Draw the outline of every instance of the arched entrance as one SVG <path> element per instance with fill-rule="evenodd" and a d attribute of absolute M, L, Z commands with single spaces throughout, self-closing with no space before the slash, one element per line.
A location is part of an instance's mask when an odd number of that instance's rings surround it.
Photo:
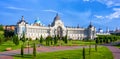
<path fill-rule="evenodd" d="M 61 27 L 59 26 L 57 29 L 57 35 L 61 38 L 62 38 L 63 32 Z"/>

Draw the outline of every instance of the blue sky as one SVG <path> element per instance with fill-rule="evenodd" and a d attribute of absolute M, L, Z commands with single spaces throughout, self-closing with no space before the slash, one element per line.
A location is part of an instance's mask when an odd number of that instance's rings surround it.
<path fill-rule="evenodd" d="M 7 25 L 15 25 L 21 18 L 21 16 L 24 16 L 26 21 L 29 23 L 33 23 L 37 18 L 38 16 L 42 24 L 45 24 L 46 26 L 52 22 L 54 17 L 55 17 L 56 13 L 59 13 L 60 16 L 62 21 L 63 21 L 65 25 L 72 26 L 77 26 L 79 23 L 80 27 L 87 27 L 91 21 L 94 26 L 98 29 L 100 27 L 104 29 L 107 27 L 113 30 L 114 29 L 117 27 L 120 27 L 120 0 L 0 0 L 0 24 Z"/>

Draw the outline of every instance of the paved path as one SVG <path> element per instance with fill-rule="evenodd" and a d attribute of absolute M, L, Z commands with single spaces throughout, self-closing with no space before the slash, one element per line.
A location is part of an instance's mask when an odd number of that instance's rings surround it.
<path fill-rule="evenodd" d="M 114 59 L 120 59 L 120 49 L 114 46 L 115 45 L 116 45 L 120 44 L 120 41 L 116 42 L 115 42 L 107 44 L 102 44 L 107 47 L 108 47 L 111 52 L 112 52 Z"/>
<path fill-rule="evenodd" d="M 47 47 L 41 46 L 43 47 L 38 47 L 37 49 L 37 53 L 46 52 L 58 51 L 63 50 L 71 50 L 81 48 L 83 48 L 83 46 L 58 46 L 51 47 Z M 113 46 L 113 45 L 120 44 L 120 42 L 114 42 L 116 43 L 102 44 L 107 47 L 108 47 L 113 54 L 114 58 L 115 59 L 120 59 L 120 49 Z M 0 53 L 0 59 L 13 59 L 13 57 L 11 56 L 18 54 L 20 54 L 20 49 L 16 50 L 9 51 L 1 52 Z M 29 48 L 29 52 L 28 53 L 28 48 L 25 48 L 24 51 L 25 54 L 32 53 L 33 49 L 32 51 L 32 48 Z M 86 48 L 88 48 L 88 46 L 84 46 Z"/>
<path fill-rule="evenodd" d="M 0 56 L 0 59 L 13 59 L 13 57 L 11 56 Z"/>
<path fill-rule="evenodd" d="M 88 46 L 57 46 L 51 47 L 47 47 L 41 46 L 43 47 L 38 47 L 37 49 L 37 53 L 46 52 L 58 51 L 63 50 L 70 50 L 86 47 L 84 48 L 88 48 Z M 11 56 L 18 54 L 20 54 L 20 49 L 16 50 L 9 51 L 1 52 L 0 53 L 0 59 L 13 59 L 13 57 Z M 28 53 L 28 48 L 25 48 L 24 51 L 25 54 L 32 53 L 33 49 L 32 51 L 32 48 L 29 48 L 29 52 Z"/>
<path fill-rule="evenodd" d="M 120 49 L 116 47 L 112 46 L 106 46 L 109 48 L 113 55 L 114 59 L 120 59 Z"/>

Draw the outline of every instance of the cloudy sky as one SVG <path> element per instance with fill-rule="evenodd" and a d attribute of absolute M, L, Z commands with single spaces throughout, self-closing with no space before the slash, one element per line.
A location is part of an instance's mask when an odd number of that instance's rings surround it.
<path fill-rule="evenodd" d="M 42 24 L 46 25 L 46 26 L 52 22 L 54 17 L 55 17 L 56 13 L 59 13 L 60 16 L 62 21 L 63 21 L 65 25 L 72 26 L 77 26 L 79 23 L 80 27 L 87 27 L 91 21 L 94 26 L 96 26 L 97 30 L 100 27 L 104 29 L 107 27 L 111 29 L 115 29 L 116 27 L 120 27 L 120 0 L 0 0 L 0 24 L 7 25 L 15 25 L 21 18 L 21 16 L 24 16 L 26 21 L 29 23 L 33 23 L 39 16 L 39 18 Z"/>

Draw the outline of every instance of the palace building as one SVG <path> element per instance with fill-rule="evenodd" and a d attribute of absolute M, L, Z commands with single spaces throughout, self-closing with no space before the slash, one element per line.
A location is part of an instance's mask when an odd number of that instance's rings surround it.
<path fill-rule="evenodd" d="M 15 29 L 15 33 L 18 34 L 19 37 L 22 37 L 24 31 L 25 35 L 25 37 L 28 38 L 32 38 L 33 40 L 37 38 L 40 38 L 41 36 L 41 35 L 45 38 L 48 36 L 55 37 L 53 36 L 58 35 L 60 37 L 66 36 L 67 34 L 68 39 L 78 40 L 89 39 L 94 39 L 96 36 L 96 28 L 90 23 L 88 27 L 86 28 L 82 28 L 78 26 L 79 27 L 73 27 L 75 28 L 71 27 L 65 27 L 64 23 L 63 23 L 58 14 L 57 13 L 53 21 L 50 25 L 46 26 L 43 26 L 38 18 L 38 20 L 35 20 L 34 24 L 28 24 L 28 21 L 27 23 L 22 15 L 22 17 L 20 21 L 19 22 L 18 21 Z"/>

